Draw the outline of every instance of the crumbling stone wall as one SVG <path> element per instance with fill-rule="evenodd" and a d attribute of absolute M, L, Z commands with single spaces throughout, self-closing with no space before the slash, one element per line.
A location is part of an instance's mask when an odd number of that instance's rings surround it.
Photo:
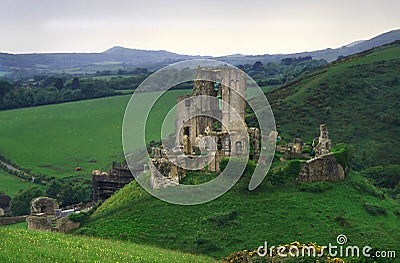
<path fill-rule="evenodd" d="M 330 154 L 321 155 L 315 158 L 303 162 L 301 168 L 299 176 L 297 177 L 297 181 L 303 182 L 332 181 L 336 181 L 343 180 L 345 176 L 345 173 L 343 168 L 336 160 L 333 154 L 329 153 Z"/>
<path fill-rule="evenodd" d="M 27 216 L 21 216 L 11 217 L 5 216 L 7 217 L 0 217 L 0 226 L 5 225 L 9 225 L 18 223 L 26 221 Z"/>
<path fill-rule="evenodd" d="M 59 206 L 58 202 L 54 199 L 47 197 L 40 197 L 33 199 L 31 202 L 30 211 L 31 209 L 31 214 L 38 214 L 43 213 L 47 215 L 54 215 L 55 211 L 55 210 L 59 208 Z"/>
<path fill-rule="evenodd" d="M 26 221 L 28 226 L 28 230 L 32 230 L 51 231 L 52 229 L 51 224 L 51 220 L 45 214 L 41 213 L 42 214 L 31 215 L 26 218 Z"/>
<path fill-rule="evenodd" d="M 162 188 L 178 185 L 180 180 L 186 175 L 185 170 L 177 166 L 168 159 L 166 152 L 164 149 L 153 147 L 152 150 L 152 154 L 153 158 L 150 159 L 149 165 L 151 173 L 151 180 L 150 182 L 153 189 L 157 189 Z"/>
<path fill-rule="evenodd" d="M 129 183 L 134 180 L 134 176 L 132 175 L 131 170 L 137 175 L 143 172 L 143 165 L 139 165 L 136 167 L 131 167 L 131 169 L 126 165 L 119 164 L 114 162 L 111 169 L 107 172 L 103 172 L 99 170 L 94 170 L 92 173 L 92 184 L 93 202 L 95 203 L 100 200 L 105 200 L 109 198 L 113 193 L 122 188 Z"/>

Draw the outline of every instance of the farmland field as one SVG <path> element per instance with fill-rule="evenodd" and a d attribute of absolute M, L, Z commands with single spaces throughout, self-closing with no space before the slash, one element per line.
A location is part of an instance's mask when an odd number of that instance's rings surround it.
<path fill-rule="evenodd" d="M 31 186 L 37 186 L 39 185 L 35 184 L 29 182 L 23 181 L 20 179 L 1 170 L 0 171 L 0 192 L 3 191 L 8 195 L 13 198 L 19 190 L 25 189 Z"/>
<path fill-rule="evenodd" d="M 106 169 L 112 161 L 121 161 L 123 157 L 121 138 L 122 121 L 125 109 L 131 95 L 113 97 L 89 100 L 53 105 L 5 111 L 0 111 L 0 154 L 20 167 L 29 169 L 34 173 L 41 173 L 46 175 L 59 177 L 72 176 L 89 176 L 93 169 Z M 165 112 L 175 105 L 177 96 L 182 95 L 188 92 L 184 90 L 169 91 L 157 102 L 154 109 L 149 117 L 150 120 L 148 139 L 160 140 L 159 129 Z M 147 93 L 139 94 L 144 108 L 151 94 Z M 75 172 L 76 165 L 82 167 L 82 171 Z M 97 161 L 90 163 L 93 158 Z M 141 116 L 139 111 L 137 116 Z"/>

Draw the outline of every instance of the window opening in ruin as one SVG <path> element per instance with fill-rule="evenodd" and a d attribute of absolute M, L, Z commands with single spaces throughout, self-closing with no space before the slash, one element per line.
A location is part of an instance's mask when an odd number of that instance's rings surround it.
<path fill-rule="evenodd" d="M 184 135 L 185 135 L 189 136 L 190 134 L 190 127 L 184 127 Z"/>
<path fill-rule="evenodd" d="M 237 141 L 236 144 L 236 150 L 237 154 L 240 154 L 238 155 L 242 154 L 243 150 L 243 146 L 241 141 Z"/>

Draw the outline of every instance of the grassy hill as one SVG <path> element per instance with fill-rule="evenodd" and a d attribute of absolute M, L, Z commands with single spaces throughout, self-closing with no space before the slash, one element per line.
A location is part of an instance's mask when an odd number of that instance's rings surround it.
<path fill-rule="evenodd" d="M 299 185 L 294 183 L 284 186 L 272 186 L 267 177 L 260 187 L 251 192 L 246 189 L 248 177 L 244 177 L 231 191 L 214 201 L 196 206 L 177 206 L 155 199 L 142 189 L 134 182 L 118 192 L 102 205 L 78 233 L 153 245 L 195 253 L 201 253 L 218 258 L 242 249 L 254 249 L 267 241 L 271 245 L 286 244 L 294 241 L 313 242 L 322 245 L 333 244 L 340 233 L 348 237 L 349 245 L 370 246 L 379 249 L 396 249 L 400 234 L 397 230 L 399 222 L 400 204 L 384 194 L 356 172 L 352 172 L 343 182 Z M 318 136 L 318 126 L 322 122 L 327 124 L 334 143 L 345 141 L 351 145 L 355 159 L 352 164 L 358 168 L 379 164 L 398 163 L 397 155 L 399 130 L 398 105 L 400 82 L 398 71 L 400 64 L 400 43 L 395 43 L 340 60 L 300 79 L 289 85 L 267 93 L 280 131 L 284 138 L 302 137 L 309 141 Z"/>
<path fill-rule="evenodd" d="M 32 186 L 39 186 L 37 185 L 32 184 L 34 183 L 27 182 L 20 179 L 1 170 L 0 171 L 0 192 L 3 191 L 8 195 L 13 198 L 19 190 L 27 189 L 28 188 Z"/>
<path fill-rule="evenodd" d="M 106 169 L 112 161 L 123 159 L 121 136 L 123 115 L 131 95 L 127 95 L 45 106 L 14 110 L 0 111 L 0 154 L 14 163 L 18 166 L 28 169 L 35 173 L 41 173 L 46 175 L 59 177 L 72 176 L 89 176 L 93 169 Z M 160 139 L 160 129 L 165 111 L 175 105 L 177 96 L 184 94 L 188 91 L 180 90 L 167 92 L 156 104 L 149 118 L 149 138 Z M 143 93 L 138 95 L 142 98 L 141 102 L 146 106 L 150 93 Z M 82 171 L 78 173 L 74 171 L 76 166 L 82 166 Z M 98 163 L 89 163 L 91 159 L 96 159 Z"/>
<path fill-rule="evenodd" d="M 286 139 L 300 137 L 309 141 L 318 136 L 318 126 L 322 122 L 327 124 L 331 137 L 334 142 L 342 141 L 352 145 L 354 157 L 353 168 L 360 169 L 367 166 L 394 164 L 398 163 L 398 150 L 400 146 L 399 136 L 400 132 L 400 119 L 399 115 L 400 103 L 400 78 L 398 69 L 400 68 L 400 42 L 398 42 L 351 56 L 322 68 L 309 75 L 296 80 L 291 84 L 267 93 L 267 97 L 270 101 L 277 125 L 277 129 Z"/>
<path fill-rule="evenodd" d="M 5 227 L 0 227 L 0 234 L 2 238 L 0 240 L 0 261 L 3 262 L 114 262 L 210 262 L 214 262 L 213 258 L 182 253 L 182 252 L 168 250 L 150 246 L 118 241 L 113 241 L 96 238 L 84 237 L 79 237 L 57 233 L 33 231 L 29 231 L 25 230 L 26 224 L 22 223 L 15 226 Z"/>
<path fill-rule="evenodd" d="M 267 242 L 272 245 L 286 244 L 295 241 L 306 242 L 311 241 L 324 246 L 330 242 L 335 243 L 337 234 L 346 234 L 351 245 L 370 245 L 375 248 L 396 249 L 400 234 L 398 230 L 400 207 L 399 203 L 392 199 L 383 196 L 381 192 L 356 173 L 351 173 L 346 180 L 336 183 L 314 184 L 312 189 L 308 188 L 296 189 L 296 185 L 273 187 L 264 181 L 262 185 L 254 191 L 247 191 L 248 175 L 244 176 L 231 190 L 221 197 L 211 202 L 194 206 L 182 206 L 166 203 L 151 196 L 135 182 L 120 190 L 103 204 L 77 233 L 156 246 L 193 253 L 200 253 L 218 258 L 242 249 L 253 249 Z M 380 211 L 374 214 L 370 209 Z"/>

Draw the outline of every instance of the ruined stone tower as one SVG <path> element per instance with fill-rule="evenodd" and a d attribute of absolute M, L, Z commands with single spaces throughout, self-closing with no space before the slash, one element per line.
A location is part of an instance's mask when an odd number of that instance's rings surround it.
<path fill-rule="evenodd" d="M 252 128 L 248 129 L 245 120 L 245 113 L 246 105 L 245 94 L 247 86 L 246 73 L 234 67 L 222 66 L 220 67 L 198 67 L 196 70 L 196 77 L 194 81 L 194 87 L 191 95 L 183 96 L 177 98 L 177 113 L 175 123 L 175 150 L 183 153 L 193 163 L 206 161 L 198 157 L 198 153 L 200 148 L 210 149 L 214 157 L 210 160 L 206 160 L 207 172 L 220 172 L 219 163 L 223 157 L 242 156 L 247 153 L 252 149 L 251 158 L 258 159 L 260 152 L 260 141 L 261 137 L 258 128 Z M 165 157 L 164 159 L 153 156 L 150 165 L 152 168 L 152 184 L 153 188 L 160 188 L 171 185 L 184 176 L 183 172 L 175 173 L 173 171 L 181 171 L 175 168 L 173 164 L 160 165 L 160 162 L 169 162 Z M 212 138 L 216 145 L 216 149 L 208 145 L 209 141 L 203 139 L 206 137 Z M 163 169 L 168 172 L 164 172 L 157 173 L 156 168 L 165 166 L 171 169 Z M 175 160 L 180 160 L 179 155 L 172 157 Z M 204 167 L 201 165 L 194 165 L 194 167 Z"/>
<path fill-rule="evenodd" d="M 325 124 L 321 124 L 320 127 L 320 131 L 319 142 L 317 146 L 315 148 L 315 153 L 316 157 L 329 153 L 330 153 L 332 145 L 331 141 L 329 138 L 329 133 L 327 128 Z"/>

